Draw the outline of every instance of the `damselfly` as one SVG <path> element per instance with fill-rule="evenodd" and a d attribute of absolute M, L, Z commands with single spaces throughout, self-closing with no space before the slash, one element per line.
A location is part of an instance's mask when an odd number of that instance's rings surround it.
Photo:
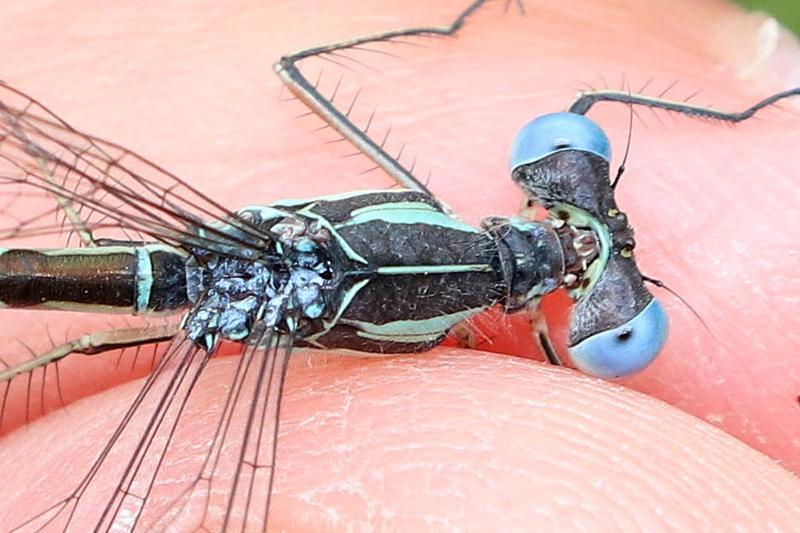
<path fill-rule="evenodd" d="M 266 449 L 276 440 L 252 421 L 272 417 L 279 396 L 269 385 L 279 386 L 287 358 L 271 330 L 277 331 L 289 347 L 294 340 L 379 351 L 417 351 L 437 342 L 450 325 L 483 307 L 503 301 L 511 310 L 560 285 L 572 285 L 579 299 L 604 280 L 623 293 L 615 300 L 636 316 L 653 302 L 631 269 L 632 244 L 624 217 L 616 210 L 608 183 L 608 142 L 593 124 L 573 115 L 550 116 L 533 124 L 526 132 L 556 131 L 549 144 L 538 145 L 539 135 L 517 146 L 514 157 L 515 178 L 554 211 L 556 223 L 542 224 L 500 219 L 489 220 L 484 231 L 474 230 L 448 216 L 430 196 L 414 192 L 359 193 L 317 201 L 289 202 L 231 212 L 180 181 L 151 167 L 152 182 L 143 173 L 112 181 L 136 157 L 100 140 L 78 135 L 80 142 L 52 150 L 33 139 L 77 134 L 6 86 L 7 144 L 16 146 L 18 171 L 8 183 L 38 186 L 60 199 L 75 216 L 75 229 L 90 243 L 87 230 L 128 229 L 169 243 L 171 247 L 101 250 L 104 268 L 113 260 L 165 265 L 171 276 L 155 275 L 153 280 L 186 287 L 184 291 L 154 289 L 147 300 L 130 296 L 124 304 L 166 308 L 193 303 L 186 323 L 192 342 L 182 342 L 183 350 L 168 352 L 153 375 L 170 371 L 182 381 L 159 397 L 171 400 L 192 390 L 182 389 L 202 370 L 206 355 L 192 346 L 216 347 L 218 337 L 248 341 L 242 372 L 260 366 L 262 374 L 239 377 L 256 381 L 254 398 L 264 398 L 264 404 L 246 412 L 247 429 L 265 438 Z M 422 314 L 420 309 L 399 309 L 392 322 L 409 321 L 402 329 L 380 327 L 386 309 L 364 294 L 380 279 L 405 279 L 405 288 L 390 281 L 388 288 L 401 289 L 395 302 L 434 303 L 436 313 Z M 240 473 L 260 462 L 240 458 L 225 517 L 238 524 L 249 497 L 255 474 Z M 608 320 L 626 324 L 632 317 L 612 313 L 602 316 L 579 309 L 575 328 L 608 331 Z M 211 479 L 196 478 L 191 489 L 216 480 L 216 458 L 233 415 L 230 410 L 210 448 Z M 160 448 L 148 449 L 151 433 L 137 447 L 129 474 L 140 475 L 138 461 L 146 461 Z M 589 161 L 602 182 L 588 183 L 584 172 L 563 173 L 563 167 Z M 127 270 L 123 287 L 138 286 L 132 294 L 143 296 L 150 281 Z M 373 230 L 399 244 L 396 248 L 374 251 Z M 182 401 L 175 412 L 160 405 L 154 420 L 178 421 Z M 217 302 L 207 294 L 212 286 L 227 299 L 233 290 L 236 302 Z M 260 501 L 251 512 L 262 526 L 267 505 Z M 29 253 L 7 252 L 5 257 L 13 261 L 33 259 Z M 109 504 L 111 520 L 124 496 L 120 491 Z M 72 294 L 102 296 L 87 284 Z M 125 501 L 133 507 L 148 497 L 146 491 Z M 81 303 L 120 305 L 121 299 L 92 300 Z M 324 107 L 327 100 L 311 92 L 309 103 Z M 347 130 L 358 131 L 341 115 L 334 122 Z M 289 72 L 295 89 L 303 89 L 301 76 Z M 591 205 L 571 195 L 577 191 L 587 192 Z M 575 187 L 563 187 L 565 179 L 581 178 Z M 156 516 L 165 527 L 174 515 Z M 247 433 L 241 448 L 251 453 L 247 440 L 254 433 Z M 158 339 L 166 337 L 164 330 L 148 331 Z M 32 225 L 18 224 L 13 230 L 23 233 Z M 268 472 L 274 448 L 262 464 Z M 470 296 L 478 299 L 474 307 L 464 304 Z M 70 172 L 53 172 L 54 162 Z M 284 73 L 293 65 L 290 60 L 281 64 Z M 158 474 L 154 465 L 145 465 L 152 475 Z M 341 294 L 329 305 L 331 292 Z M 232 385 L 237 395 L 243 384 Z M 270 298 L 257 301 L 265 291 Z M 406 185 L 419 185 L 413 177 Z"/>

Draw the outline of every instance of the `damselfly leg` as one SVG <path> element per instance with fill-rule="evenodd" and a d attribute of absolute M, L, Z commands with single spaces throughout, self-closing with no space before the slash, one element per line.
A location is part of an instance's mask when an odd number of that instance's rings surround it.
<path fill-rule="evenodd" d="M 39 180 L 36 187 L 54 197 L 72 231 L 86 248 L 130 242 L 105 239 L 99 244 L 92 235 L 92 227 L 111 228 L 121 215 L 112 212 L 135 199 L 135 192 L 125 192 L 126 198 L 116 195 L 119 203 L 112 208 L 102 180 L 95 177 L 105 170 L 113 172 L 118 162 L 133 155 L 113 145 L 105 146 L 102 140 L 87 138 L 85 146 L 60 143 L 59 120 L 37 117 L 36 133 L 40 133 L 51 146 L 31 138 L 29 131 L 34 128 L 24 122 L 31 120 L 40 105 L 6 86 L 6 121 L 5 139 L 18 154 L 9 153 L 11 158 L 29 158 L 38 170 Z M 405 37 L 454 35 L 486 0 L 479 0 L 472 3 L 447 26 L 418 27 L 394 31 L 304 50 L 282 58 L 275 67 L 284 83 L 316 112 L 321 114 L 347 138 L 372 158 L 401 184 L 408 188 L 427 192 L 425 185 L 340 112 L 308 82 L 296 67 L 296 62 L 306 57 L 334 54 L 338 51 L 378 42 L 387 42 Z M 2 376 L 9 378 L 58 360 L 73 352 L 84 353 L 99 353 L 124 346 L 134 346 L 165 339 L 164 325 L 151 328 L 127 328 L 128 339 L 120 333 L 112 334 L 113 340 L 107 340 L 110 332 L 80 337 L 66 342 L 31 360 L 6 370 Z M 197 221 L 187 208 L 182 207 L 180 187 L 169 183 L 155 191 L 162 203 L 156 210 L 172 212 L 174 221 L 183 224 L 192 224 Z M 4 239 L 35 234 L 39 235 L 61 231 L 60 227 L 36 225 L 56 213 L 55 207 L 22 222 L 3 235 Z M 92 177 L 69 177 L 70 164 L 85 164 Z M 102 155 L 99 162 L 89 159 L 95 157 L 92 150 L 108 152 Z M 89 220 L 82 220 L 82 211 L 88 213 Z M 135 228 L 126 231 L 141 231 L 141 225 Z M 144 202 L 155 209 L 155 202 Z M 66 154 L 62 157 L 59 150 L 65 150 Z M 83 196 L 88 200 L 75 201 Z"/>
<path fill-rule="evenodd" d="M 602 102 L 615 102 L 625 105 L 646 107 L 668 111 L 696 118 L 729 123 L 737 123 L 750 119 L 759 111 L 786 99 L 800 95 L 800 88 L 793 88 L 772 95 L 741 111 L 728 111 L 718 110 L 707 106 L 697 105 L 686 102 L 674 101 L 663 98 L 616 90 L 607 90 L 587 91 L 580 94 L 569 108 L 569 112 L 585 115 L 595 105 Z"/>
<path fill-rule="evenodd" d="M 275 71 L 290 91 L 316 114 L 355 146 L 358 150 L 371 159 L 400 185 L 409 189 L 431 194 L 425 184 L 416 177 L 394 157 L 385 150 L 384 142 L 378 143 L 368 135 L 369 124 L 364 129 L 350 121 L 349 112 L 343 112 L 336 108 L 298 68 L 298 64 L 303 58 L 329 56 L 335 59 L 338 52 L 350 49 L 359 49 L 371 44 L 388 43 L 410 37 L 453 36 L 466 24 L 468 20 L 487 0 L 475 0 L 448 25 L 417 27 L 385 32 L 321 46 L 307 48 L 282 57 L 274 66 Z M 513 0 L 521 11 L 523 7 L 522 0 Z M 506 0 L 506 8 L 511 4 L 512 0 Z"/>
<path fill-rule="evenodd" d="M 184 253 L 164 244 L 171 239 L 230 259 L 251 253 L 241 246 L 247 239 L 255 247 L 267 236 L 184 183 L 123 148 L 75 131 L 41 105 L 5 84 L 0 86 L 2 106 L 2 184 L 7 190 L 38 189 L 58 198 L 57 206 L 40 212 L 26 213 L 2 234 L 4 241 L 32 236 L 61 235 L 63 226 L 54 215 L 66 208 L 70 222 L 88 247 L 75 249 L 35 250 L 3 249 L 4 303 L 13 306 L 73 306 L 77 308 L 138 313 L 142 305 L 164 312 L 184 305 L 184 297 L 172 290 L 184 285 Z M 226 403 L 203 463 L 165 505 L 148 506 L 150 495 L 190 396 L 216 342 L 203 351 L 174 324 L 130 329 L 83 336 L 2 372 L 6 393 L 12 382 L 73 353 L 92 354 L 149 343 L 171 341 L 105 447 L 72 492 L 54 500 L 51 506 L 31 514 L 19 528 L 57 530 L 83 527 L 85 515 L 92 515 L 97 529 L 106 529 L 126 518 L 126 527 L 186 528 L 186 524 L 218 523 L 206 514 L 209 509 L 225 509 L 221 527 L 242 528 L 247 524 L 265 524 L 269 498 L 250 504 L 253 491 L 270 494 L 277 411 L 292 337 L 259 323 L 246 335 L 250 345 L 230 382 Z M 235 465 L 232 483 L 221 500 L 211 494 L 218 480 L 223 443 L 230 442 L 230 424 L 245 428 L 227 453 L 240 459 L 224 464 L 229 470 Z M 107 466 L 122 439 L 132 439 L 132 452 L 122 468 Z M 113 493 L 98 492 L 95 480 L 107 471 L 116 472 L 120 479 Z M 215 223 L 203 223 L 185 207 L 215 219 Z M 90 235 L 99 230 L 114 238 L 94 240 Z M 194 515 L 186 517 L 186 506 L 195 497 Z M 204 502 L 201 517 L 196 517 L 197 498 Z M 24 300 L 35 291 L 36 301 Z M 130 281 L 131 293 L 122 288 Z"/>
<path fill-rule="evenodd" d="M 190 381 L 191 381 L 191 378 L 189 377 L 185 378 Z M 153 453 L 153 452 L 152 448 L 149 453 Z M 163 394 L 163 391 L 160 392 Z M 241 464 L 240 462 L 239 464 Z"/>
<path fill-rule="evenodd" d="M 489 260 L 504 236 L 479 231 L 449 217 L 428 195 L 389 192 L 323 200 L 326 212 L 315 211 L 319 200 L 306 206 L 291 203 L 236 212 L 229 211 L 190 185 L 124 148 L 76 131 L 36 101 L 3 84 L 4 184 L 10 187 L 23 186 L 54 195 L 87 250 L 4 251 L 6 286 L 14 288 L 13 281 L 29 274 L 12 268 L 21 259 L 38 261 L 37 271 L 66 272 L 73 267 L 86 287 L 70 292 L 75 282 L 63 277 L 54 281 L 60 288 L 34 302 L 41 307 L 115 307 L 134 314 L 150 311 L 165 312 L 191 307 L 181 326 L 185 330 L 175 336 L 104 449 L 75 489 L 19 526 L 25 529 L 81 527 L 73 519 L 97 509 L 97 529 L 116 527 L 124 520 L 127 528 L 220 527 L 224 530 L 266 526 L 269 508 L 280 396 L 289 353 L 303 320 L 318 318 L 322 310 L 312 291 L 328 277 L 326 266 L 333 259 L 369 263 L 367 251 L 355 251 L 344 236 L 348 225 L 371 222 L 355 212 L 390 210 L 416 222 L 414 231 L 445 246 L 465 247 L 467 264 L 417 265 L 391 264 L 368 275 L 407 276 L 407 284 L 424 272 L 430 285 L 438 272 L 455 284 L 460 276 L 487 287 L 470 295 L 476 304 L 457 301 L 443 305 L 434 299 L 426 314 L 398 315 L 416 325 L 409 335 L 394 331 L 394 325 L 375 322 L 370 308 L 358 311 L 359 300 L 369 276 L 347 289 L 347 308 L 330 316 L 335 320 L 313 335 L 303 331 L 304 342 L 313 346 L 337 345 L 383 352 L 418 351 L 439 342 L 451 325 L 502 297 Z M 168 464 L 168 452 L 190 398 L 212 353 L 217 349 L 221 338 L 243 342 L 248 347 L 229 388 L 226 403 L 204 459 L 180 492 L 168 501 L 150 505 L 150 496 Z M 101 334 L 69 342 L 4 373 L 9 379 L 74 353 L 91 353 L 168 338 L 175 328 L 152 330 L 129 330 L 110 340 Z M 263 264 L 271 265 L 255 278 L 265 280 L 274 294 L 262 305 L 218 303 L 214 298 L 220 287 L 205 285 L 209 274 L 224 272 L 224 282 L 230 287 L 232 269 L 245 268 L 248 281 Z M 61 233 L 61 228 L 41 222 L 54 212 L 50 210 L 21 219 L 3 238 L 8 239 Z M 105 291 L 91 285 L 110 282 L 111 264 L 119 264 L 119 300 L 103 300 Z M 108 461 L 124 438 L 133 438 L 133 453 L 120 470 Z M 107 470 L 119 472 L 117 489 L 104 496 L 94 481 Z M 340 318 L 349 321 L 342 331 L 361 330 L 370 335 L 354 344 L 331 329 Z M 346 258 L 322 258 L 314 243 L 326 243 L 336 231 L 341 235 L 327 245 L 340 247 Z M 19 307 L 30 305 L 21 292 L 7 292 L 4 303 Z M 395 231 L 405 224 L 393 221 L 388 215 L 374 222 L 394 224 Z M 93 233 L 112 229 L 112 236 L 95 239 Z M 403 33 L 408 36 L 433 31 L 421 28 Z M 304 293 L 283 293 L 305 283 Z M 91 271 L 103 273 L 102 279 L 91 280 Z M 423 239 L 405 237 L 413 247 Z M 232 425 L 246 428 L 231 436 Z M 218 483 L 225 483 L 224 496 L 219 496 Z M 297 262 L 286 267 L 284 255 Z M 219 478 L 232 467 L 233 477 Z M 329 227 L 337 219 L 343 229 Z M 125 297 L 125 285 L 134 289 Z M 204 511 L 196 513 L 198 499 Z M 187 298 L 199 305 L 187 306 Z"/>
<path fill-rule="evenodd" d="M 336 57 L 338 53 L 350 49 L 365 49 L 371 44 L 388 43 L 409 37 L 454 36 L 467 23 L 469 19 L 487 0 L 477 0 L 472 3 L 447 26 L 418 27 L 386 32 L 331 44 L 307 48 L 283 57 L 274 65 L 274 69 L 289 90 L 318 116 L 394 179 L 399 186 L 433 195 L 424 183 L 401 164 L 397 157 L 389 154 L 385 147 L 386 139 L 379 143 L 368 134 L 371 119 L 364 128 L 357 125 L 350 119 L 350 111 L 343 112 L 336 108 L 298 68 L 299 62 L 308 57 Z M 537 299 L 525 307 L 533 330 L 533 338 L 547 361 L 556 365 L 563 364 L 549 336 L 546 320 Z M 473 332 L 461 332 L 456 337 L 466 341 L 468 346 L 478 335 Z M 515 5 L 523 12 L 523 2 L 516 0 Z M 465 323 L 458 327 L 462 329 L 471 329 L 470 325 Z M 507 0 L 506 9 L 513 2 Z"/>

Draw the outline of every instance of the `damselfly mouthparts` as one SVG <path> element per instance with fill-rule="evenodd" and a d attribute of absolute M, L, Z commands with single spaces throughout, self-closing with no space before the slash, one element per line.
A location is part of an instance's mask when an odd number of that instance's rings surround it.
<path fill-rule="evenodd" d="M 192 255 L 204 256 L 205 261 L 199 261 L 200 264 L 225 263 L 221 270 L 217 270 L 217 266 L 210 268 L 203 267 L 199 277 L 202 281 L 201 285 L 205 288 L 205 282 L 210 280 L 217 284 L 220 280 L 212 280 L 217 272 L 223 272 L 226 278 L 230 272 L 236 272 L 232 277 L 236 283 L 229 283 L 231 279 L 221 280 L 228 285 L 238 285 L 238 281 L 243 277 L 239 273 L 243 261 L 246 271 L 253 263 L 257 265 L 266 264 L 286 266 L 284 253 L 287 249 L 292 258 L 285 270 L 278 268 L 270 270 L 265 277 L 263 272 L 253 272 L 249 270 L 243 274 L 250 280 L 256 280 L 255 285 L 273 285 L 278 282 L 274 278 L 286 278 L 290 284 L 296 283 L 294 278 L 302 278 L 304 284 L 310 275 L 311 281 L 302 286 L 306 289 L 311 289 L 308 293 L 304 291 L 302 297 L 294 298 L 293 304 L 299 317 L 313 321 L 316 314 L 323 311 L 317 310 L 318 294 L 314 293 L 314 286 L 323 285 L 330 279 L 335 278 L 334 273 L 335 269 L 329 267 L 337 262 L 326 257 L 320 258 L 317 253 L 320 249 L 320 239 L 325 246 L 321 247 L 326 250 L 330 249 L 332 243 L 335 252 L 339 246 L 350 245 L 352 239 L 345 238 L 341 239 L 336 238 L 332 235 L 325 235 L 325 227 L 312 228 L 313 220 L 311 224 L 304 224 L 305 220 L 298 216 L 294 209 L 307 209 L 315 216 L 320 216 L 316 209 L 321 206 L 331 207 L 324 201 L 316 206 L 293 203 L 287 205 L 275 206 L 278 211 L 270 209 L 258 208 L 246 210 L 240 213 L 238 217 L 231 217 L 232 214 L 223 209 L 217 215 L 221 225 L 210 224 L 199 222 L 193 217 L 189 217 L 182 211 L 175 209 L 174 202 L 160 203 L 150 206 L 168 210 L 170 216 L 176 216 L 181 223 L 173 225 L 162 225 L 160 221 L 144 220 L 135 215 L 129 220 L 134 220 L 136 224 L 142 224 L 146 227 L 137 226 L 134 228 L 151 234 L 154 230 L 148 224 L 156 224 L 160 230 L 168 231 L 169 236 L 158 234 L 163 238 L 178 240 L 179 248 L 184 248 L 186 244 L 192 251 Z M 438 212 L 436 206 L 426 201 L 420 201 L 419 195 L 410 197 L 403 197 L 403 201 L 412 200 L 416 205 L 417 216 L 423 217 L 417 220 L 423 229 L 443 230 L 444 226 L 457 226 L 449 229 L 456 231 L 466 232 L 470 235 L 459 234 L 466 238 L 479 240 L 468 242 L 481 245 L 467 251 L 478 253 L 482 252 L 491 254 L 500 249 L 502 239 L 495 238 L 490 234 L 478 232 L 474 230 L 468 230 L 458 223 Z M 225 317 L 226 313 L 230 308 L 226 306 L 219 308 L 219 333 L 234 338 L 244 333 L 240 326 L 243 322 L 239 319 L 254 309 L 246 302 L 230 317 Z M 391 205 L 395 202 L 388 202 L 385 197 L 378 203 L 374 197 L 367 201 L 367 210 L 357 213 L 369 218 L 370 214 L 380 214 L 379 219 L 384 215 L 408 215 L 405 209 L 410 206 L 403 206 L 397 211 Z M 474 268 L 478 263 L 468 263 L 469 269 L 460 269 L 464 272 L 457 272 L 452 269 L 452 263 L 444 265 L 448 270 L 443 270 L 440 274 L 488 272 L 495 276 L 502 272 L 494 268 L 486 268 L 485 264 L 480 268 Z M 504 293 L 511 295 L 507 288 L 508 283 L 499 283 L 506 287 L 500 290 L 494 289 L 494 282 L 488 292 L 494 301 Z M 208 324 L 214 322 L 214 315 L 217 311 L 217 306 L 215 302 L 212 309 L 205 309 L 211 316 L 207 323 L 204 318 L 198 331 L 205 331 Z M 279 236 L 274 234 L 274 219 L 269 218 L 274 215 L 278 215 L 285 224 Z M 283 324 L 286 331 L 296 330 L 298 326 L 292 316 L 287 314 L 282 318 L 289 318 L 288 322 Z M 386 270 L 382 274 L 389 275 L 411 275 L 416 276 L 421 273 L 398 270 L 393 271 Z M 369 196 L 355 195 L 350 198 L 332 200 L 331 205 L 340 201 L 346 204 L 356 198 L 363 199 Z M 211 250 L 214 254 L 221 255 L 222 259 L 215 257 L 209 258 L 205 253 L 197 250 L 204 247 Z M 142 258 L 149 255 L 144 251 L 124 252 Z M 251 250 L 256 254 L 255 259 L 246 253 L 242 254 L 235 251 L 240 249 Z M 352 211 L 346 211 L 345 216 L 345 226 L 349 226 L 350 218 L 354 215 Z M 275 296 L 278 297 L 278 310 L 284 305 L 285 300 L 276 292 Z M 253 226 L 255 220 L 260 222 L 269 221 L 269 228 L 261 228 L 259 223 Z M 75 194 L 74 189 L 67 187 L 60 196 L 69 193 L 70 197 Z M 202 216 L 202 210 L 213 210 L 217 207 L 212 205 L 200 210 L 192 210 Z M 26 150 L 28 156 L 43 156 L 34 150 Z M 123 188 L 121 200 L 132 199 Z M 365 323 L 358 326 L 368 326 L 375 323 L 372 316 Z M 187 199 L 187 193 L 184 192 L 174 198 L 183 200 Z M 261 332 L 251 333 L 249 337 L 260 339 Z M 459 281 L 456 285 L 456 289 L 470 286 Z M 206 335 L 195 335 L 198 341 L 204 341 Z M 544 246 L 547 251 L 555 250 L 556 246 Z M 292 241 L 297 237 L 297 231 L 301 235 L 302 239 L 296 242 Z M 247 302 L 252 294 L 242 293 Z M 115 216 L 106 210 L 102 216 Z M 590 238 L 588 251 L 592 253 L 592 242 Z M 275 249 L 271 249 L 268 253 L 264 251 L 265 245 L 267 249 L 274 245 Z M 167 197 L 173 197 L 173 191 L 167 191 Z M 388 193 L 392 196 L 412 193 Z M 322 216 L 322 222 L 328 221 L 328 215 Z M 199 235 L 198 229 L 203 229 L 206 235 Z M 357 297 L 362 297 L 361 291 L 353 293 Z M 104 200 L 100 204 L 117 207 L 117 204 L 103 204 Z M 354 256 L 348 256 L 349 260 L 357 261 Z M 511 226 L 510 229 L 516 231 L 519 226 Z M 186 232 L 180 236 L 173 231 Z M 202 357 L 201 352 L 194 352 L 196 356 Z M 163 202 L 161 195 L 155 195 L 159 200 Z M 582 237 L 577 231 L 573 237 Z M 434 333 L 443 331 L 442 327 L 438 330 L 434 329 Z M 197 202 L 203 202 L 207 199 L 200 198 Z M 242 288 L 238 286 L 232 289 L 237 291 Z M 392 227 L 397 222 L 388 222 Z M 192 325 L 192 318 L 190 314 L 189 324 Z M 273 270 L 277 272 L 278 276 L 273 276 Z M 206 220 L 210 213 L 204 213 Z M 504 238 L 511 233 L 500 236 Z M 116 222 L 110 225 L 119 226 Z M 399 265 L 388 265 L 393 268 Z M 359 235 L 351 235 L 353 239 Z M 402 232 L 401 236 L 409 234 Z M 259 244 L 253 247 L 253 242 Z M 497 278 L 507 282 L 507 279 Z M 252 357 L 256 352 L 250 352 Z M 265 408 L 261 413 L 267 413 Z M 44 173 L 45 178 L 50 174 Z M 376 309 L 370 304 L 369 308 Z M 19 122 L 16 118 L 12 122 Z M 200 314 L 196 312 L 195 318 Z M 420 244 L 415 242 L 415 247 Z M 63 187 L 63 183 L 57 186 Z M 416 262 L 412 266 L 420 264 Z M 408 266 L 403 264 L 401 268 Z M 336 309 L 342 309 L 341 305 Z M 214 343 L 207 341 L 209 345 Z M 503 264 L 502 260 L 497 263 Z M 256 312 L 262 311 L 258 308 Z M 319 219 L 314 220 L 319 223 Z M 524 227 L 534 227 L 534 225 Z M 459 253 L 464 253 L 461 249 Z M 79 180 L 78 176 L 74 177 Z"/>

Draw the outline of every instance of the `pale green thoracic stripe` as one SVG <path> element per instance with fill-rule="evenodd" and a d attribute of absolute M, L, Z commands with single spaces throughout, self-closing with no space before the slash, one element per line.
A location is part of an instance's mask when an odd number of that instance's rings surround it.
<path fill-rule="evenodd" d="M 295 207 L 300 205 L 313 204 L 322 201 L 337 201 L 364 195 L 375 194 L 406 194 L 410 191 L 407 189 L 397 189 L 392 191 L 376 189 L 370 190 L 371 189 L 364 190 L 350 191 L 337 194 L 320 196 L 318 197 L 299 199 L 283 199 L 272 204 L 278 207 Z"/>
<path fill-rule="evenodd" d="M 439 211 L 427 209 L 409 209 L 407 210 L 374 210 L 364 213 L 360 216 L 350 218 L 347 222 L 343 223 L 338 227 L 345 227 L 358 225 L 374 221 L 382 221 L 391 224 L 425 224 L 437 226 L 470 233 L 478 233 L 479 230 L 453 218 Z"/>
<path fill-rule="evenodd" d="M 391 341 L 391 338 L 409 334 L 414 335 L 427 335 L 434 334 L 441 335 L 455 325 L 469 317 L 485 309 L 484 305 L 476 308 L 467 309 L 457 312 L 419 320 L 401 320 L 380 324 L 363 321 L 340 319 L 341 323 L 354 327 L 369 335 L 379 336 Z"/>
<path fill-rule="evenodd" d="M 376 270 L 379 274 L 388 275 L 429 274 L 445 274 L 471 272 L 489 272 L 493 270 L 491 264 L 479 263 L 477 264 L 465 264 L 461 265 L 457 264 L 449 265 L 420 265 L 398 266 L 390 266 L 380 267 Z"/>
<path fill-rule="evenodd" d="M 339 321 L 341 316 L 361 289 L 368 284 L 372 280 L 366 279 L 357 282 L 343 295 L 342 300 L 337 308 L 335 316 L 332 319 L 323 321 L 324 328 L 318 332 L 305 338 L 303 341 L 316 344 L 316 340 L 320 337 L 328 333 Z"/>
<path fill-rule="evenodd" d="M 421 202 L 413 202 L 408 201 L 404 202 L 397 202 L 374 205 L 370 205 L 354 210 L 349 214 L 351 219 L 359 217 L 372 212 L 384 212 L 388 210 L 411 210 L 432 212 L 437 213 L 441 213 L 439 210 L 427 203 Z"/>

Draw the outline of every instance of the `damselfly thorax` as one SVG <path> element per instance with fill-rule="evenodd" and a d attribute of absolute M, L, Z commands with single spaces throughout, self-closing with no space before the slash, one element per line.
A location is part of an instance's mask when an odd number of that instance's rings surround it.
<path fill-rule="evenodd" d="M 53 194 L 87 247 L 50 250 L 4 249 L 0 255 L 0 289 L 5 307 L 128 312 L 132 314 L 186 312 L 178 328 L 144 327 L 110 339 L 107 333 L 87 336 L 54 348 L 22 366 L 9 368 L 0 375 L 6 382 L 73 353 L 90 354 L 169 339 L 170 345 L 126 419 L 155 391 L 163 396 L 154 419 L 179 421 L 182 401 L 222 339 L 244 343 L 246 365 L 258 374 L 248 419 L 277 415 L 258 398 L 276 406 L 291 347 L 296 344 L 379 353 L 420 352 L 440 343 L 453 326 L 496 304 L 510 312 L 535 309 L 541 296 L 568 286 L 579 299 L 601 285 L 614 260 L 616 237 L 595 220 L 592 206 L 579 207 L 562 201 L 553 202 L 554 218 L 543 221 L 490 217 L 477 229 L 456 219 L 425 191 L 366 191 L 227 211 L 176 177 L 159 173 L 156 180 L 128 172 L 118 161 L 138 157 L 103 141 L 78 134 L 19 92 L 5 85 L 2 111 L 6 130 L 5 147 L 21 159 L 30 158 L 20 174 L 7 176 L 6 185 L 29 187 Z M 153 482 L 160 468 L 141 469 L 154 450 L 163 455 L 173 434 L 168 427 L 166 444 L 158 439 L 161 422 L 147 427 L 124 473 L 121 489 L 110 496 L 97 522 L 110 525 L 133 512 L 133 525 L 146 510 L 147 495 L 135 491 L 136 484 Z M 242 444 L 242 454 L 257 453 L 240 465 L 246 469 L 272 469 L 275 442 L 275 421 L 270 434 L 251 424 Z M 94 468 L 74 494 L 37 515 L 26 525 L 38 527 L 52 523 L 67 528 L 84 491 L 94 480 Z M 160 243 L 96 239 L 97 228 L 107 223 L 149 236 Z M 633 302 L 633 316 L 617 315 L 617 325 L 651 334 L 637 325 L 650 309 L 660 310 L 649 296 Z M 8 238 L 51 231 L 37 214 L 15 225 Z M 232 509 L 253 490 L 246 477 L 236 479 L 228 502 Z M 575 321 L 579 331 L 590 333 L 574 342 L 578 347 L 612 322 Z M 208 222 L 184 210 L 183 204 L 220 215 Z M 577 115 L 565 124 L 598 132 L 594 125 Z M 643 288 L 642 279 L 615 275 L 610 283 L 629 282 Z M 206 477 L 216 475 L 201 474 L 189 492 L 206 489 Z M 585 156 L 607 171 L 601 155 L 587 152 Z M 83 159 L 80 166 L 69 164 L 59 151 Z M 65 143 L 64 134 L 77 135 L 83 146 Z M 661 344 L 636 361 L 643 365 L 656 354 Z M 538 165 L 537 153 L 521 148 L 533 160 L 520 165 Z M 260 458 L 257 451 L 270 442 L 273 450 Z M 269 507 L 261 504 L 257 512 L 263 521 Z M 225 418 L 218 429 L 224 433 L 231 418 Z M 24 105 L 5 104 L 15 98 L 27 101 Z M 612 373 L 632 368 L 606 366 Z M 103 453 L 94 467 L 100 468 L 107 457 Z M 177 502 L 174 512 L 182 512 L 185 502 Z M 158 520 L 176 520 L 169 512 Z M 626 351 L 604 352 L 616 357 Z M 247 444 L 251 433 L 258 444 Z M 55 142 L 58 152 L 44 145 Z M 240 383 L 231 392 L 238 398 Z M 632 264 L 631 254 L 620 258 Z M 156 386 L 167 378 L 166 389 Z M 552 362 L 561 363 L 551 350 Z M 663 339 L 663 329 L 653 333 Z M 91 212 L 87 221 L 80 212 Z"/>
<path fill-rule="evenodd" d="M 568 282 L 576 290 L 586 289 L 593 282 L 588 273 L 601 270 L 594 261 L 608 260 L 608 249 L 601 251 L 601 240 L 589 226 L 574 226 L 564 221 L 536 223 L 517 219 L 490 218 L 481 230 L 454 219 L 428 194 L 414 191 L 366 191 L 241 209 L 229 220 L 198 229 L 182 248 L 161 244 L 98 242 L 93 247 L 49 250 L 5 249 L 0 254 L 0 294 L 4 307 L 152 314 L 189 311 L 181 325 L 190 340 L 207 351 L 214 352 L 219 340 L 240 341 L 250 339 L 256 322 L 291 334 L 297 342 L 320 348 L 341 348 L 367 352 L 399 353 L 424 351 L 440 343 L 453 326 L 499 303 L 509 312 L 522 309 Z M 210 246 L 212 232 L 219 240 Z M 93 342 L 93 351 L 104 350 Z"/>
<path fill-rule="evenodd" d="M 0 239 L 62 232 L 47 216 L 60 213 L 84 247 L 49 249 L 7 248 L 0 250 L 0 303 L 9 308 L 63 309 L 181 316 L 181 322 L 85 336 L 0 372 L 5 384 L 74 353 L 91 354 L 154 342 L 170 343 L 120 425 L 120 434 L 137 415 L 147 422 L 121 474 L 118 488 L 97 507 L 84 505 L 82 495 L 119 441 L 116 433 L 72 494 L 55 496 L 51 508 L 33 510 L 24 526 L 69 528 L 74 513 L 96 517 L 97 528 L 170 526 L 193 494 L 216 494 L 222 516 L 197 516 L 196 524 L 209 527 L 266 527 L 270 501 L 251 502 L 255 477 L 270 495 L 277 438 L 277 411 L 291 347 L 336 348 L 372 354 L 417 353 L 438 345 L 454 327 L 491 306 L 537 318 L 540 297 L 564 288 L 576 302 L 570 331 L 571 361 L 583 370 L 605 378 L 640 371 L 660 352 L 666 337 L 666 314 L 646 287 L 633 259 L 633 233 L 627 217 L 616 203 L 610 172 L 610 143 L 601 128 L 583 116 L 595 101 L 611 100 L 730 121 L 746 119 L 756 110 L 797 91 L 776 95 L 741 116 L 608 90 L 583 95 L 568 113 L 545 115 L 525 126 L 511 149 L 511 176 L 533 202 L 548 210 L 546 220 L 489 216 L 478 226 L 466 225 L 429 192 L 427 187 L 318 91 L 296 67 L 300 60 L 374 42 L 425 34 L 452 35 L 481 2 L 476 2 L 449 27 L 404 30 L 308 50 L 281 58 L 274 68 L 292 92 L 408 190 L 359 191 L 330 196 L 232 208 L 124 148 L 76 131 L 32 98 L 5 84 L 0 86 L 1 165 L 0 186 L 47 195 L 58 205 L 40 215 L 26 216 L 0 235 Z M 205 366 L 224 340 L 242 344 L 244 356 L 201 470 L 189 481 L 187 490 L 161 514 L 149 517 L 150 494 L 185 404 Z M 543 325 L 533 332 L 551 363 L 561 363 Z M 232 476 L 223 475 L 217 463 L 225 445 L 237 468 Z M 243 435 L 227 433 L 235 411 L 247 421 Z M 103 237 L 104 229 L 129 232 L 129 239 Z M 153 414 L 136 409 L 156 404 Z M 248 394 L 249 405 L 236 403 Z"/>

